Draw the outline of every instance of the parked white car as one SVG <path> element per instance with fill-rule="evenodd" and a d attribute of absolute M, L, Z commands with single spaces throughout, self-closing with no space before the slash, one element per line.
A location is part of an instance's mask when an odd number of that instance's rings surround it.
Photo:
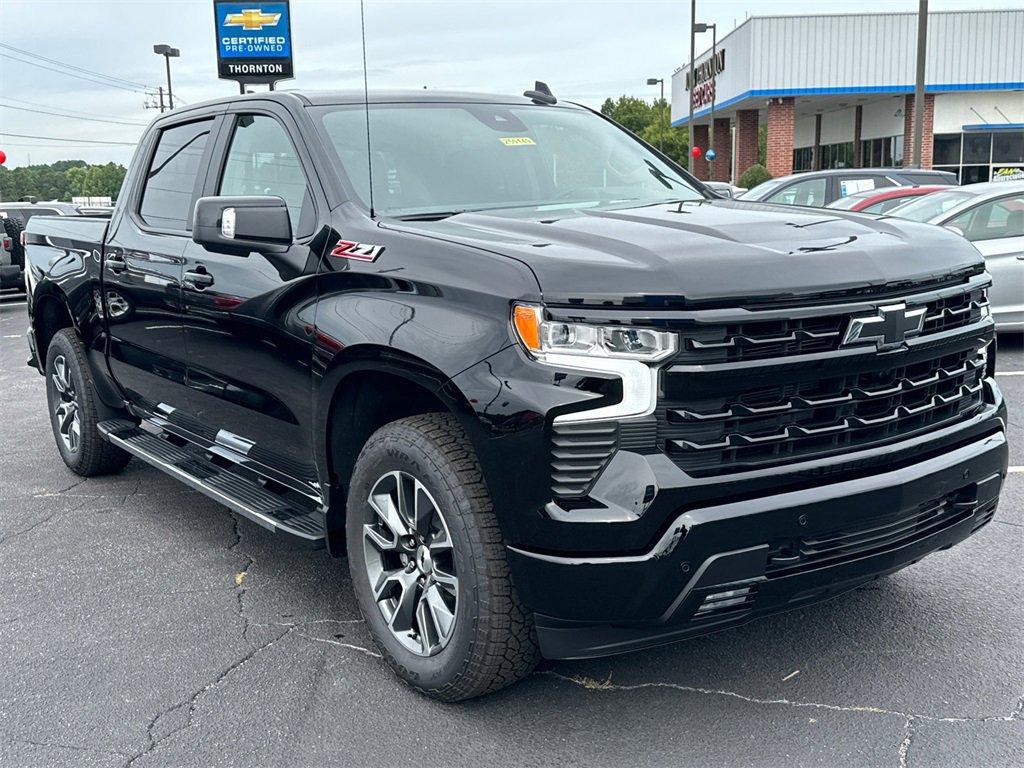
<path fill-rule="evenodd" d="M 956 231 L 972 242 L 983 255 L 993 280 L 989 298 L 997 329 L 1001 331 L 1024 331 L 1024 181 L 1003 181 L 974 184 L 936 192 L 915 199 L 889 211 L 887 215 L 940 225 Z"/>

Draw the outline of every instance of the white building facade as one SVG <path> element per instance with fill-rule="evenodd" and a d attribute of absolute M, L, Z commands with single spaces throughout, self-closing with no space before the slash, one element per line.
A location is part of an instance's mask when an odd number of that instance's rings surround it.
<path fill-rule="evenodd" d="M 688 63 L 672 76 L 672 124 L 687 125 L 691 93 L 694 102 L 693 143 L 702 149 L 713 147 L 717 156 L 713 162 L 696 161 L 698 176 L 724 181 L 736 178 L 757 160 L 757 127 L 767 125 L 767 169 L 774 176 L 818 168 L 909 165 L 912 155 L 917 13 L 752 17 L 718 40 L 714 52 L 708 49 L 696 60 L 696 81 L 691 89 Z M 922 166 L 955 171 L 963 183 L 1024 176 L 1024 10 L 946 12 L 929 14 L 926 64 Z"/>

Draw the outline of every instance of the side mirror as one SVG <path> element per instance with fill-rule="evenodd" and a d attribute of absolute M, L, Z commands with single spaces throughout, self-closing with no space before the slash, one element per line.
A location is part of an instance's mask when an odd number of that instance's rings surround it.
<path fill-rule="evenodd" d="M 943 227 L 961 236 L 965 236 L 965 232 L 960 227 L 951 224 L 947 224 Z"/>
<path fill-rule="evenodd" d="M 210 196 L 196 200 L 192 240 L 212 251 L 244 256 L 253 251 L 267 253 L 279 253 L 284 251 L 292 244 L 293 238 L 287 205 L 282 198 L 274 196 Z"/>

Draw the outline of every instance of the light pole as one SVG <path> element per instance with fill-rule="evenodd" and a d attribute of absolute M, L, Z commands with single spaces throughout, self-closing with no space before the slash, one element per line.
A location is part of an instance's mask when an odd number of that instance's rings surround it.
<path fill-rule="evenodd" d="M 923 123 L 925 104 L 925 72 L 927 41 L 928 0 L 919 0 L 917 47 L 915 86 L 913 136 L 912 167 L 920 168 L 922 160 Z"/>
<path fill-rule="evenodd" d="M 659 151 L 664 152 L 663 146 L 664 128 L 664 78 L 647 78 L 647 85 L 660 85 L 659 121 Z"/>
<path fill-rule="evenodd" d="M 714 115 L 716 91 L 715 87 L 716 75 L 716 70 L 717 26 L 715 23 L 709 24 L 695 22 L 693 26 L 694 33 L 704 33 L 711 29 L 713 37 L 710 62 L 710 68 L 712 88 L 712 93 L 710 111 L 710 124 L 707 150 L 713 150 L 714 144 Z"/>
<path fill-rule="evenodd" d="M 180 57 L 180 50 L 165 44 L 159 44 L 153 46 L 154 53 L 165 57 L 167 83 L 168 101 L 169 108 L 173 110 L 173 96 L 171 82 L 170 57 Z"/>
<path fill-rule="evenodd" d="M 695 30 L 696 8 L 696 0 L 691 0 L 690 33 L 690 51 L 689 86 L 688 90 L 689 104 L 688 133 L 689 135 L 688 170 L 692 176 L 694 172 L 694 160 L 692 151 L 693 145 L 693 90 L 695 83 L 695 74 L 694 70 L 695 60 Z"/>

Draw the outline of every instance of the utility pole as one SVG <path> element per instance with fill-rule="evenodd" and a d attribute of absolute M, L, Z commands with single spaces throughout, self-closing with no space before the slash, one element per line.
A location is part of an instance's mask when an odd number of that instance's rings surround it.
<path fill-rule="evenodd" d="M 688 132 L 689 136 L 688 169 L 691 175 L 694 173 L 694 160 L 692 151 L 693 145 L 693 90 L 695 83 L 695 74 L 694 70 L 695 62 L 695 31 L 696 9 L 696 0 L 691 0 L 691 13 L 689 25 L 690 39 L 690 53 L 689 82 L 688 94 L 689 104 Z"/>
<path fill-rule="evenodd" d="M 914 107 L 913 146 L 913 167 L 920 168 L 922 163 L 923 121 L 925 105 L 925 74 L 927 43 L 927 30 L 928 0 L 919 0 L 916 73 Z"/>

